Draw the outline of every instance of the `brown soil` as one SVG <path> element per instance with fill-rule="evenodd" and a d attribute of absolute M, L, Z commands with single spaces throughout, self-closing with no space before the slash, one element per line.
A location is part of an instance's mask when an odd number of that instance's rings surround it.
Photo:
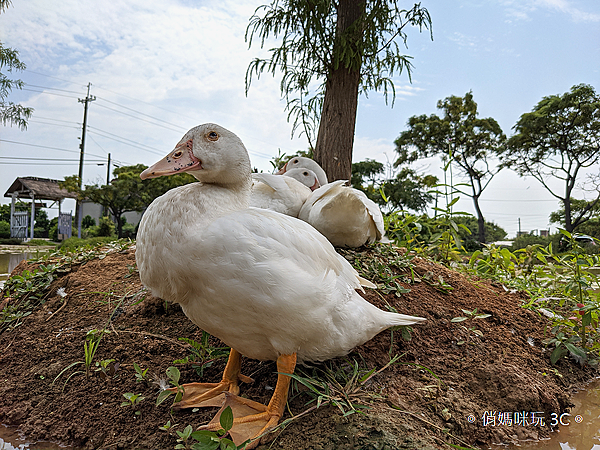
<path fill-rule="evenodd" d="M 569 410 L 571 392 L 596 375 L 594 370 L 564 359 L 552 368 L 548 351 L 541 345 L 549 323 L 536 313 L 522 308 L 523 294 L 506 292 L 500 285 L 473 279 L 430 262 L 414 259 L 418 282 L 403 285 L 411 290 L 400 297 L 370 290 L 363 296 L 384 309 L 386 302 L 400 312 L 427 317 L 426 324 L 414 326 L 411 341 L 401 340 L 399 332 L 384 331 L 348 356 L 367 368 L 381 368 L 389 361 L 390 353 L 401 355 L 399 362 L 372 378 L 359 397 L 369 408 L 366 413 L 343 416 L 335 406 L 323 406 L 299 418 L 270 436 L 270 449 L 420 449 L 451 448 L 446 444 L 479 446 L 548 436 L 551 414 Z M 142 287 L 135 267 L 134 249 L 76 265 L 53 282 L 46 303 L 14 330 L 0 334 L 0 423 L 18 426 L 29 439 L 55 441 L 86 449 L 173 449 L 177 438 L 158 428 L 170 420 L 179 431 L 189 424 L 195 427 L 207 422 L 216 410 L 171 411 L 169 400 L 155 407 L 158 388 L 152 381 L 136 383 L 133 362 L 149 370 L 153 378 L 165 378 L 165 371 L 177 359 L 190 355 L 189 346 L 177 338 L 185 337 L 200 341 L 201 331 L 185 317 L 178 305 L 165 305 L 162 300 L 150 297 L 137 304 Z M 70 369 L 53 384 L 56 376 L 71 363 L 83 360 L 83 343 L 87 330 L 102 328 L 112 314 L 111 332 L 102 339 L 95 361 L 113 358 L 120 364 L 113 377 L 75 375 L 67 381 L 67 377 L 82 366 Z M 256 380 L 241 387 L 243 395 L 266 404 L 276 381 L 276 364 L 244 359 L 243 372 Z M 538 412 L 545 417 L 546 426 L 483 424 L 484 412 Z M 308 394 L 292 393 L 286 418 L 307 410 Z M 140 417 L 129 407 L 121 407 L 126 392 L 141 393 L 146 399 L 140 403 Z M 218 381 L 226 359 L 220 359 L 204 371 L 203 381 Z M 492 316 L 452 324 L 451 319 L 475 308 Z M 179 365 L 184 383 L 200 379 L 192 365 Z M 443 292 L 429 281 L 441 278 L 453 288 Z M 55 292 L 62 287 L 68 293 L 66 306 L 58 311 L 64 301 Z M 23 261 L 14 272 L 33 268 Z M 115 311 L 119 299 L 127 294 L 123 304 Z M 344 358 L 333 362 L 336 367 L 344 365 Z"/>

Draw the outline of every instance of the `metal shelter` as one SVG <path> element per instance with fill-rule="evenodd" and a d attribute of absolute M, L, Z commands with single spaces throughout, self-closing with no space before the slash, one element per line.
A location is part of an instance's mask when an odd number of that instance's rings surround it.
<path fill-rule="evenodd" d="M 3 196 L 12 199 L 11 206 L 11 237 L 26 239 L 30 227 L 30 238 L 34 238 L 34 229 L 35 207 L 46 207 L 46 205 L 41 203 L 36 204 L 36 200 L 49 200 L 58 203 L 59 209 L 59 223 L 61 219 L 61 203 L 66 198 L 76 198 L 76 194 L 70 192 L 64 189 L 59 186 L 59 180 L 55 180 L 35 177 L 18 177 L 12 184 Z M 28 228 L 28 213 L 15 211 L 15 204 L 17 199 L 26 199 L 31 199 L 30 224 Z"/>

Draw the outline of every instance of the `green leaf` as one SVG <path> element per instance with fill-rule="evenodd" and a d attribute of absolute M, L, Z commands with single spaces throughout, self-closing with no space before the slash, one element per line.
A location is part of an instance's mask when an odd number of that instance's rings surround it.
<path fill-rule="evenodd" d="M 227 406 L 223 411 L 221 414 L 220 419 L 220 423 L 222 428 L 227 432 L 232 428 L 234 419 L 232 410 L 230 406 Z"/>
<path fill-rule="evenodd" d="M 170 366 L 166 371 L 167 377 L 171 380 L 173 384 L 178 385 L 180 377 L 180 372 L 178 368 L 173 366 Z"/>
<path fill-rule="evenodd" d="M 583 349 L 572 344 L 567 342 L 565 342 L 565 346 L 571 354 L 578 358 L 582 360 L 587 360 L 587 355 L 586 353 Z"/>
<path fill-rule="evenodd" d="M 157 406 L 164 402 L 169 396 L 173 394 L 173 392 L 168 390 L 164 390 L 160 392 L 157 398 L 156 405 Z"/>
<path fill-rule="evenodd" d="M 460 322 L 467 320 L 467 317 L 455 317 L 451 319 L 451 322 L 455 323 Z"/>
<path fill-rule="evenodd" d="M 560 345 L 553 351 L 550 357 L 551 363 L 554 365 L 561 358 L 568 353 L 567 349 L 564 346 Z"/>
<path fill-rule="evenodd" d="M 222 450 L 237 450 L 237 446 L 231 441 L 228 439 L 222 439 L 220 443 L 221 449 Z"/>

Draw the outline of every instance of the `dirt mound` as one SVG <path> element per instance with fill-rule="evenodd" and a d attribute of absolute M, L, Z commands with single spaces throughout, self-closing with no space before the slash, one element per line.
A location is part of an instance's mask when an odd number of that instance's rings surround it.
<path fill-rule="evenodd" d="M 356 363 L 363 372 L 384 367 L 393 355 L 399 355 L 397 362 L 371 378 L 351 400 L 368 407 L 363 414 L 344 415 L 336 406 L 327 405 L 305 414 L 270 436 L 272 449 L 363 449 L 448 448 L 445 444 L 481 446 L 521 439 L 547 437 L 552 415 L 569 410 L 569 392 L 594 376 L 596 372 L 563 359 L 553 368 L 541 341 L 546 337 L 548 322 L 535 313 L 521 308 L 523 294 L 506 292 L 501 286 L 477 279 L 471 279 L 436 264 L 414 258 L 412 270 L 394 269 L 407 293 L 368 290 L 363 296 L 378 306 L 428 318 L 426 323 L 413 327 L 410 340 L 401 339 L 401 331 L 385 331 L 347 356 L 322 366 L 298 369 L 305 375 L 324 368 L 347 371 Z M 57 441 L 87 449 L 169 449 L 177 445 L 174 431 L 208 422 L 215 410 L 171 411 L 170 401 L 154 406 L 160 384 L 165 382 L 165 370 L 176 361 L 192 354 L 191 347 L 179 337 L 202 341 L 202 331 L 188 320 L 177 305 L 168 305 L 144 292 L 135 268 L 134 249 L 112 252 L 82 264 L 75 263 L 52 282 L 45 303 L 12 330 L 0 333 L 0 423 L 15 425 L 30 439 Z M 244 359 L 242 371 L 256 380 L 253 384 L 242 385 L 242 395 L 267 403 L 276 381 L 276 364 Z M 88 378 L 81 372 L 83 364 L 75 365 L 53 382 L 66 367 L 85 358 L 83 345 L 87 331 L 104 327 L 110 317 L 109 332 L 101 341 L 94 361 L 114 359 L 105 377 L 100 369 Z M 287 418 L 309 409 L 309 395 L 301 387 L 291 393 Z M 219 381 L 226 359 L 221 357 L 203 369 L 203 381 Z M 179 364 L 182 383 L 199 380 L 198 371 L 190 364 Z M 128 392 L 145 396 L 137 408 L 120 406 Z M 147 381 L 136 382 L 134 363 L 149 371 Z M 475 310 L 490 317 L 475 318 L 461 310 Z M 169 433 L 158 428 L 170 420 L 175 425 Z M 35 266 L 24 262 L 15 269 L 16 273 Z M 223 345 L 211 337 L 210 345 L 217 347 Z M 463 322 L 452 322 L 455 317 L 468 317 Z M 67 295 L 63 298 L 57 292 L 61 287 Z"/>

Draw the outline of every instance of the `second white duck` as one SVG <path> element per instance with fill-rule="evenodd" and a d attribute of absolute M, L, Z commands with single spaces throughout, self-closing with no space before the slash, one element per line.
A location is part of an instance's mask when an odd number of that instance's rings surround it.
<path fill-rule="evenodd" d="M 280 176 L 272 174 L 256 173 L 252 173 L 253 183 L 250 200 L 250 206 L 264 209 L 268 209 L 294 217 L 298 217 L 298 213 L 306 200 L 319 185 L 316 175 L 311 171 L 307 169 L 293 169 L 284 174 L 287 176 Z"/>
<path fill-rule="evenodd" d="M 384 237 L 384 224 L 382 214 L 378 206 L 361 191 L 345 186 L 346 180 L 338 180 L 316 189 L 304 203 L 297 217 L 309 223 L 326 237 L 336 247 L 359 247 L 365 244 L 380 240 Z"/>

